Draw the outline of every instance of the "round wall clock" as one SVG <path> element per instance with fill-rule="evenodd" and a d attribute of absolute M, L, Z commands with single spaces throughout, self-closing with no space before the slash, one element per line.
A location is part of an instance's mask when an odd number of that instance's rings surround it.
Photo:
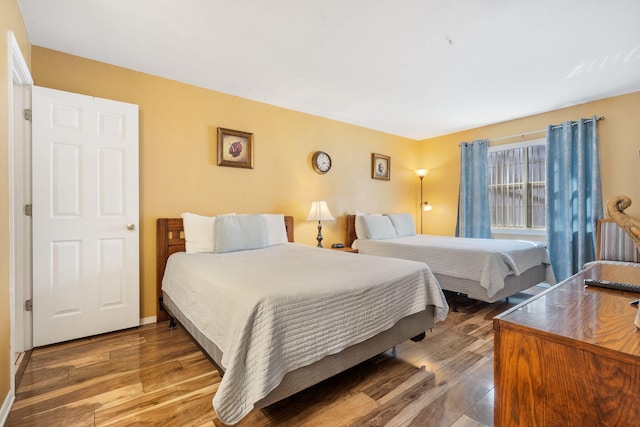
<path fill-rule="evenodd" d="M 312 160 L 312 164 L 314 171 L 320 174 L 323 174 L 329 171 L 332 165 L 331 157 L 325 152 L 322 151 L 318 151 L 313 154 Z"/>

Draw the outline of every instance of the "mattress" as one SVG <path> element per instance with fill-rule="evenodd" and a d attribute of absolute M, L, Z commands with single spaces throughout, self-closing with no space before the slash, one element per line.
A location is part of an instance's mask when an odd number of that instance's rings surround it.
<path fill-rule="evenodd" d="M 169 258 L 163 280 L 163 292 L 180 311 L 187 321 L 221 353 L 220 364 L 225 373 L 214 399 L 214 408 L 222 421 L 229 424 L 237 422 L 276 387 L 287 373 L 311 364 L 329 355 L 338 353 L 348 347 L 367 340 L 397 324 L 402 319 L 425 310 L 429 306 L 433 306 L 436 320 L 446 318 L 448 306 L 435 277 L 425 264 L 403 260 L 356 255 L 291 243 L 261 249 L 218 254 L 196 254 L 176 253 Z"/>
<path fill-rule="evenodd" d="M 526 277 L 524 273 L 538 266 L 544 266 L 544 281 L 554 284 L 555 280 L 546 249 L 542 243 L 518 240 L 460 238 L 424 235 L 416 235 L 398 238 L 381 240 L 365 239 L 356 239 L 353 245 L 360 253 L 381 256 L 392 257 L 425 262 L 439 279 L 445 276 L 453 280 L 442 280 L 441 287 L 445 289 L 468 294 L 474 293 L 487 295 L 483 300 L 492 299 L 505 288 L 505 281 L 509 276 Z M 485 290 L 478 292 L 473 288 L 471 293 L 465 287 L 469 288 L 473 282 Z M 533 286 L 536 282 L 528 286 Z"/>

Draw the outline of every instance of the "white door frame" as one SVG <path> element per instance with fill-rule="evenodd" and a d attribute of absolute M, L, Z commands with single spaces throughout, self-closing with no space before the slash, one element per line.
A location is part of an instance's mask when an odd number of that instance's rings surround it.
<path fill-rule="evenodd" d="M 24 164 L 20 165 L 14 164 L 15 147 L 24 147 L 30 145 L 30 137 L 14 127 L 15 108 L 30 108 L 31 96 L 31 89 L 33 82 L 30 72 L 13 32 L 9 30 L 7 35 L 8 43 L 8 62 L 9 68 L 8 87 L 8 155 L 9 199 L 9 263 L 10 321 L 11 325 L 10 332 L 10 391 L 12 398 L 15 397 L 15 361 L 13 356 L 17 348 L 16 341 L 19 340 L 23 344 L 20 352 L 31 348 L 31 330 L 30 325 L 26 325 L 22 318 L 24 302 L 17 299 L 17 295 L 31 294 L 30 283 L 25 283 L 24 289 L 16 289 L 16 277 L 25 271 L 16 271 L 23 268 L 16 265 L 16 247 L 31 246 L 30 236 L 27 239 L 23 230 L 16 230 L 15 205 L 17 200 L 23 200 L 24 194 L 15 194 L 24 188 L 24 177 L 30 175 L 30 171 L 24 171 Z M 25 90 L 19 91 L 14 91 L 14 85 L 23 86 Z M 25 262 L 31 263 L 30 257 Z"/>

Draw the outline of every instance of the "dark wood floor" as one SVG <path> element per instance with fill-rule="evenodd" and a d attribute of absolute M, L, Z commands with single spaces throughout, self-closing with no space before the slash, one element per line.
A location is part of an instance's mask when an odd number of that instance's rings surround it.
<path fill-rule="evenodd" d="M 120 426 L 143 425 L 172 426 L 222 426 L 212 408 L 212 400 L 220 380 L 217 371 L 181 327 L 170 330 L 167 322 L 36 349 L 32 355 L 16 394 L 16 399 L 5 426 Z M 445 322 L 439 322 L 421 343 L 406 342 L 397 347 L 397 357 L 385 353 L 324 382 L 263 410 L 255 410 L 238 425 L 245 426 L 493 426 L 493 336 L 491 318 L 539 291 L 541 287 L 535 287 L 506 301 L 490 304 L 463 300 L 458 312 L 451 312 Z"/>

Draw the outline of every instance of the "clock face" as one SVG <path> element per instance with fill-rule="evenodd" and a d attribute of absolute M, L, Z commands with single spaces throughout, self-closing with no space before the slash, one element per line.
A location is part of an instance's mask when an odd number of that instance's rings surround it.
<path fill-rule="evenodd" d="M 317 151 L 313 156 L 312 161 L 312 165 L 315 171 L 322 174 L 328 172 L 331 167 L 331 160 L 330 156 L 326 153 L 322 151 Z"/>

